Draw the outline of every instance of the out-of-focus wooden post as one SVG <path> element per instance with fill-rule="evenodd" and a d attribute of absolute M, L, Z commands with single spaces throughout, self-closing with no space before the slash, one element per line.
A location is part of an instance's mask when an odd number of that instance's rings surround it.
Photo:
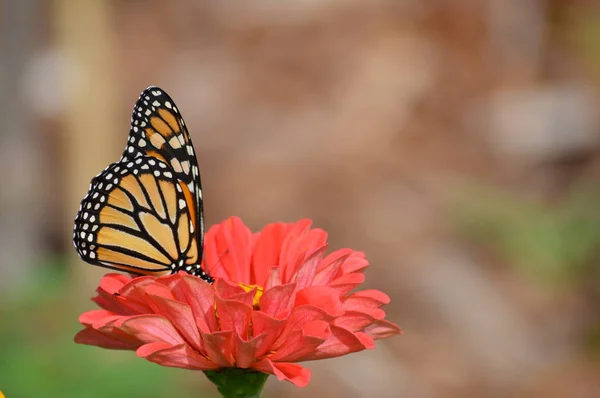
<path fill-rule="evenodd" d="M 23 80 L 30 62 L 34 47 L 34 35 L 40 4 L 37 0 L 12 1 L 4 2 L 0 1 L 0 73 L 0 142 L 0 171 L 2 169 L 0 194 L 0 290 L 3 294 L 10 288 L 15 288 L 28 279 L 43 260 L 41 236 L 39 232 L 39 219 L 43 214 L 44 194 L 39 173 L 36 173 L 42 149 L 38 145 L 39 136 L 33 128 L 31 109 L 23 92 Z"/>
<path fill-rule="evenodd" d="M 118 151 L 116 142 L 115 105 L 116 84 L 114 75 L 113 36 L 110 23 L 111 9 L 111 2 L 107 0 L 55 0 L 55 26 L 60 53 L 66 57 L 68 72 L 65 90 L 67 98 L 64 119 L 65 152 L 67 169 L 65 198 L 68 214 L 74 216 L 93 176 L 102 170 L 109 162 L 117 159 Z M 70 269 L 78 287 L 88 289 L 97 284 L 100 273 L 93 271 L 93 266 L 86 266 L 77 256 L 74 250 L 69 250 Z M 72 234 L 72 216 L 65 220 L 65 233 Z"/>

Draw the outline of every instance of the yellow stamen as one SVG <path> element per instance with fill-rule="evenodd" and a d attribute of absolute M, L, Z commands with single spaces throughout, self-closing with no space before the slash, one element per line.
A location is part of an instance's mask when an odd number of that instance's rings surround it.
<path fill-rule="evenodd" d="M 260 298 L 262 297 L 263 291 L 264 291 L 262 287 L 255 285 L 247 285 L 240 283 L 238 284 L 247 292 L 248 292 L 256 288 L 256 291 L 253 300 L 253 308 L 258 309 L 260 305 Z"/>

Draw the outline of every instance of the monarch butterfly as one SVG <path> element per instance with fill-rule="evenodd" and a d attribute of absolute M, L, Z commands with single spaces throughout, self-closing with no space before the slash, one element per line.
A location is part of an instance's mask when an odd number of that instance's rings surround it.
<path fill-rule="evenodd" d="M 80 257 L 90 264 L 139 275 L 162 275 L 183 270 L 212 284 L 213 278 L 201 268 L 204 240 L 204 221 L 202 191 L 198 165 L 191 139 L 182 116 L 171 97 L 161 88 L 151 86 L 142 92 L 134 107 L 127 145 L 120 160 L 110 165 L 92 179 L 88 193 L 82 201 L 74 223 L 73 243 Z"/>

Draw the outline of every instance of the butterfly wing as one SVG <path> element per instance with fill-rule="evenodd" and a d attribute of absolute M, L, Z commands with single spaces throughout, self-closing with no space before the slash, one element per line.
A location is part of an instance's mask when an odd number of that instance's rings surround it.
<path fill-rule="evenodd" d="M 186 185 L 178 180 L 169 166 L 162 160 L 148 156 L 141 155 L 133 159 L 114 163 L 93 179 L 88 193 L 83 200 L 75 222 L 74 235 L 74 244 L 80 256 L 89 263 L 117 270 L 143 275 L 159 275 L 169 273 L 180 269 L 199 276 L 208 281 L 213 280 L 200 269 L 201 260 L 192 219 L 191 197 L 185 193 Z"/>
<path fill-rule="evenodd" d="M 142 92 L 135 105 L 132 117 L 128 143 L 120 162 L 127 162 L 140 156 L 148 156 L 156 158 L 166 163 L 177 180 L 183 182 L 182 188 L 186 195 L 191 197 L 191 205 L 190 214 L 197 239 L 197 249 L 201 261 L 204 241 L 204 219 L 201 181 L 196 157 L 189 132 L 179 110 L 170 96 L 160 88 L 152 86 Z"/>
<path fill-rule="evenodd" d="M 111 165 L 93 179 L 88 193 L 83 200 L 75 222 L 73 242 L 80 256 L 89 263 L 113 269 L 144 275 L 155 275 L 184 270 L 209 282 L 214 280 L 201 269 L 204 239 L 204 220 L 201 182 L 195 152 L 185 122 L 171 97 L 162 89 L 152 86 L 143 91 L 135 104 L 127 146 L 119 162 Z"/>

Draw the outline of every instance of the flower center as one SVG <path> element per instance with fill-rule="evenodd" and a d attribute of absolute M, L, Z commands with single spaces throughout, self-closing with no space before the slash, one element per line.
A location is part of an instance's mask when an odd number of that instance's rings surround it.
<path fill-rule="evenodd" d="M 260 299 L 262 296 L 264 289 L 261 287 L 257 285 L 247 285 L 240 283 L 239 284 L 247 293 L 255 288 L 256 288 L 256 291 L 253 300 L 253 305 L 254 309 L 259 309 L 260 305 Z"/>

